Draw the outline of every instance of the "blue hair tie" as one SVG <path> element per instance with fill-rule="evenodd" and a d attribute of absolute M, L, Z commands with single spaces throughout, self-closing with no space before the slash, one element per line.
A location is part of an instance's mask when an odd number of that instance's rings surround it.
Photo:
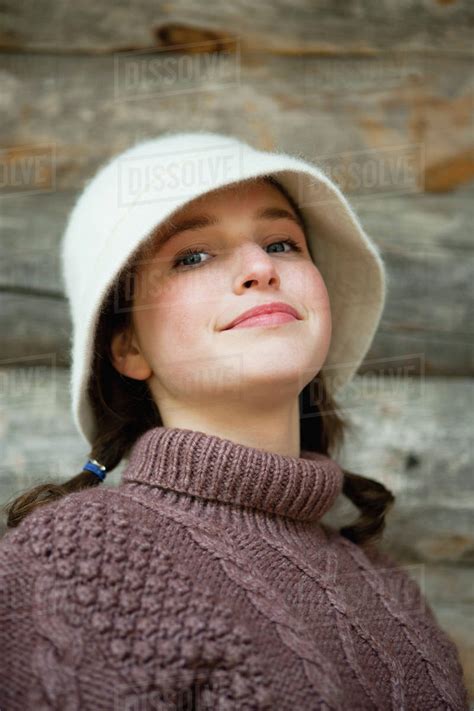
<path fill-rule="evenodd" d="M 100 464 L 97 460 L 93 459 L 89 459 L 85 465 L 84 464 L 83 470 L 89 471 L 93 473 L 97 476 L 103 481 L 106 476 L 106 471 L 107 471 L 105 466 Z"/>

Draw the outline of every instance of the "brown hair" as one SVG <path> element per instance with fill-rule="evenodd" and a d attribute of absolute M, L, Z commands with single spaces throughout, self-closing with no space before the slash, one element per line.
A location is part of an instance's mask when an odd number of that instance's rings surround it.
<path fill-rule="evenodd" d="M 130 257 L 110 289 L 101 309 L 97 330 L 88 392 L 97 423 L 97 433 L 87 458 L 96 459 L 111 472 L 129 452 L 137 438 L 149 429 L 163 424 L 157 407 L 146 382 L 133 379 L 119 373 L 112 364 L 111 353 L 112 336 L 128 329 L 131 323 L 130 303 L 133 298 L 134 269 L 148 243 L 148 239 L 144 246 Z M 342 445 L 346 431 L 353 425 L 343 417 L 335 400 L 328 391 L 321 371 L 300 393 L 300 444 L 302 450 L 319 452 L 331 457 Z M 381 537 L 385 526 L 385 515 L 396 499 L 391 492 L 377 481 L 344 469 L 343 492 L 359 510 L 360 515 L 353 523 L 340 529 L 340 534 L 358 545 L 370 543 Z M 101 480 L 91 472 L 84 470 L 63 483 L 42 483 L 28 490 L 3 507 L 7 515 L 7 527 L 14 528 L 34 509 L 69 494 L 100 484 Z M 276 186 L 285 196 L 305 226 L 304 217 L 296 203 L 283 186 L 270 175 L 263 179 Z M 132 280 L 132 294 L 128 294 Z M 304 412 L 311 407 L 312 412 Z"/>

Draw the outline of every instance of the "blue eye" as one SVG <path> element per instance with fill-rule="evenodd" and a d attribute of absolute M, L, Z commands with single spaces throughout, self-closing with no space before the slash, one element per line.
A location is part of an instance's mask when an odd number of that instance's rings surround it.
<path fill-rule="evenodd" d="M 206 253 L 203 248 L 198 248 L 194 250 L 189 249 L 184 252 L 182 256 L 173 263 L 173 268 L 176 268 L 181 265 L 181 263 L 188 259 L 193 258 L 201 254 Z M 192 264 L 188 264 L 184 266 L 192 266 Z"/>
<path fill-rule="evenodd" d="M 295 251 L 301 252 L 302 251 L 298 244 L 293 240 L 290 238 L 286 238 L 285 240 L 274 242 L 269 245 L 269 247 L 271 247 L 278 244 L 289 244 L 294 250 Z"/>
<path fill-rule="evenodd" d="M 178 258 L 173 262 L 173 269 L 179 269 L 181 264 L 187 259 L 195 257 L 200 254 L 208 254 L 205 247 L 195 247 L 197 248 L 187 250 Z M 284 240 L 280 240 L 272 243 L 267 247 L 272 247 L 281 244 L 287 244 L 291 246 L 293 251 L 300 252 L 302 251 L 301 247 L 292 238 L 287 238 Z M 202 264 L 203 263 L 195 262 L 191 264 L 184 265 L 184 268 L 193 268 Z"/>

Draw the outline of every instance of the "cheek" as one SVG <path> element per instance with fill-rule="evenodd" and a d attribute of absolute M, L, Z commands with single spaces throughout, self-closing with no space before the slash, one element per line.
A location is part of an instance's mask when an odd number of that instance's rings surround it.
<path fill-rule="evenodd" d="M 197 292 L 200 283 L 190 275 L 184 278 L 179 274 L 166 272 L 167 268 L 159 265 L 155 267 L 150 264 L 147 269 L 142 269 L 137 278 L 135 286 L 135 296 L 134 303 L 138 311 L 144 309 L 158 316 L 165 321 L 179 316 L 182 311 L 192 309 L 195 303 L 199 301 L 200 296 Z"/>
<path fill-rule="evenodd" d="M 310 310 L 324 311 L 329 310 L 329 295 L 323 278 L 320 272 L 312 262 L 308 262 L 302 267 L 300 266 L 294 276 L 298 295 L 301 303 L 305 305 Z"/>
<path fill-rule="evenodd" d="M 210 298 L 212 290 L 208 281 L 188 272 L 186 275 L 179 275 L 168 280 L 166 288 L 162 290 L 161 296 L 156 302 L 156 312 L 163 323 L 172 324 L 174 330 L 189 332 L 193 331 L 193 326 L 204 323 L 209 320 L 209 312 L 211 307 Z"/>
<path fill-rule="evenodd" d="M 136 301 L 137 309 L 134 317 L 143 350 L 155 364 L 162 360 L 168 361 L 175 356 L 183 357 L 202 335 L 207 328 L 214 313 L 209 297 L 210 291 L 209 284 L 189 273 L 183 278 L 178 274 L 166 279 L 154 279 L 151 272 L 141 274 L 140 297 Z"/>

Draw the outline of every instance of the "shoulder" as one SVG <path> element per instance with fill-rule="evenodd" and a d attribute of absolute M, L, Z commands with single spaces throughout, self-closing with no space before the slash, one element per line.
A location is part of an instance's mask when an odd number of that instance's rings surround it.
<path fill-rule="evenodd" d="M 388 552 L 380 542 L 373 542 L 360 547 L 334 531 L 329 536 L 330 544 L 340 551 L 341 558 L 348 559 L 356 571 L 358 595 L 364 600 L 364 591 L 370 589 L 384 605 L 388 615 L 397 620 L 406 628 L 419 631 L 420 635 L 426 640 L 431 649 L 443 649 L 446 659 L 450 658 L 457 673 L 460 668 L 460 659 L 454 642 L 441 625 L 434 610 L 426 596 L 428 569 L 424 562 L 400 562 L 392 552 Z"/>
<path fill-rule="evenodd" d="M 429 567 L 423 562 L 400 562 L 393 553 L 386 549 L 384 542 L 376 541 L 360 546 L 352 542 L 333 529 L 326 528 L 328 549 L 333 560 L 338 590 L 351 605 L 350 609 L 381 634 L 387 649 L 398 656 L 399 663 L 406 665 L 413 651 L 416 655 L 419 668 L 423 667 L 437 687 L 438 692 L 451 702 L 450 708 L 467 708 L 466 693 L 460 656 L 456 644 L 440 624 L 426 596 Z"/>
<path fill-rule="evenodd" d="M 114 498 L 110 487 L 95 487 L 70 494 L 53 501 L 41 505 L 30 513 L 14 528 L 8 529 L 0 540 L 0 552 L 5 552 L 13 549 L 27 557 L 31 554 L 37 562 L 49 559 L 52 553 L 51 546 L 63 540 L 70 539 L 76 539 L 82 534 L 91 535 L 91 524 L 108 523 L 114 507 Z"/>
<path fill-rule="evenodd" d="M 216 704 L 219 698 L 248 698 L 250 704 L 260 698 L 262 708 L 270 708 L 270 692 L 266 687 L 261 660 L 252 652 L 251 633 L 236 620 L 232 610 L 214 596 L 212 586 L 203 580 L 196 580 L 172 551 L 160 540 L 159 527 L 151 529 L 141 524 L 122 501 L 104 488 L 102 495 L 92 497 L 73 495 L 55 505 L 36 510 L 5 538 L 4 549 L 22 551 L 21 561 L 28 560 L 35 567 L 32 616 L 41 629 L 41 643 L 46 651 L 52 650 L 59 670 L 69 658 L 72 639 L 78 680 L 88 677 L 89 651 L 93 649 L 96 659 L 107 659 L 107 673 L 113 676 L 119 693 L 128 694 L 134 683 L 162 691 L 171 683 L 170 695 L 178 688 L 187 688 L 194 673 L 204 684 L 212 678 Z M 67 630 L 68 645 L 64 645 L 65 637 L 55 633 L 58 629 Z"/>
<path fill-rule="evenodd" d="M 153 568 L 168 567 L 172 564 L 173 554 L 159 540 L 160 518 L 157 514 L 156 527 L 148 527 L 137 517 L 136 508 L 123 497 L 117 496 L 113 487 L 95 487 L 67 495 L 57 500 L 40 506 L 25 517 L 17 527 L 8 530 L 0 541 L 0 557 L 15 558 L 32 569 L 46 571 L 65 580 L 80 575 L 82 570 L 97 568 L 96 575 L 101 577 L 109 575 L 111 579 L 126 567 L 130 570 L 148 558 L 153 550 Z"/>
<path fill-rule="evenodd" d="M 37 599 L 40 586 L 48 587 L 52 596 L 56 590 L 78 602 L 82 591 L 86 599 L 93 582 L 107 589 L 119 576 L 132 575 L 135 568 L 139 568 L 153 548 L 153 533 L 137 524 L 124 503 L 115 496 L 112 487 L 94 488 L 70 494 L 55 501 L 40 506 L 25 517 L 17 527 L 8 530 L 0 541 L 0 552 L 1 586 L 5 589 L 21 589 L 20 580 L 27 581 L 20 594 L 26 606 L 29 600 Z M 155 566 L 157 570 L 172 567 L 171 554 L 159 546 L 155 546 Z M 41 594 L 46 596 L 46 589 Z"/>
<path fill-rule="evenodd" d="M 341 535 L 338 531 L 331 528 L 328 532 L 328 541 L 330 546 L 337 554 L 339 558 L 356 571 L 361 583 L 366 582 L 378 595 L 388 600 L 392 599 L 403 606 L 405 612 L 416 615 L 421 614 L 433 617 L 433 613 L 423 594 L 425 579 L 425 565 L 418 563 L 400 563 L 393 554 L 385 549 L 381 542 L 372 542 L 362 545 L 356 544 Z"/>

